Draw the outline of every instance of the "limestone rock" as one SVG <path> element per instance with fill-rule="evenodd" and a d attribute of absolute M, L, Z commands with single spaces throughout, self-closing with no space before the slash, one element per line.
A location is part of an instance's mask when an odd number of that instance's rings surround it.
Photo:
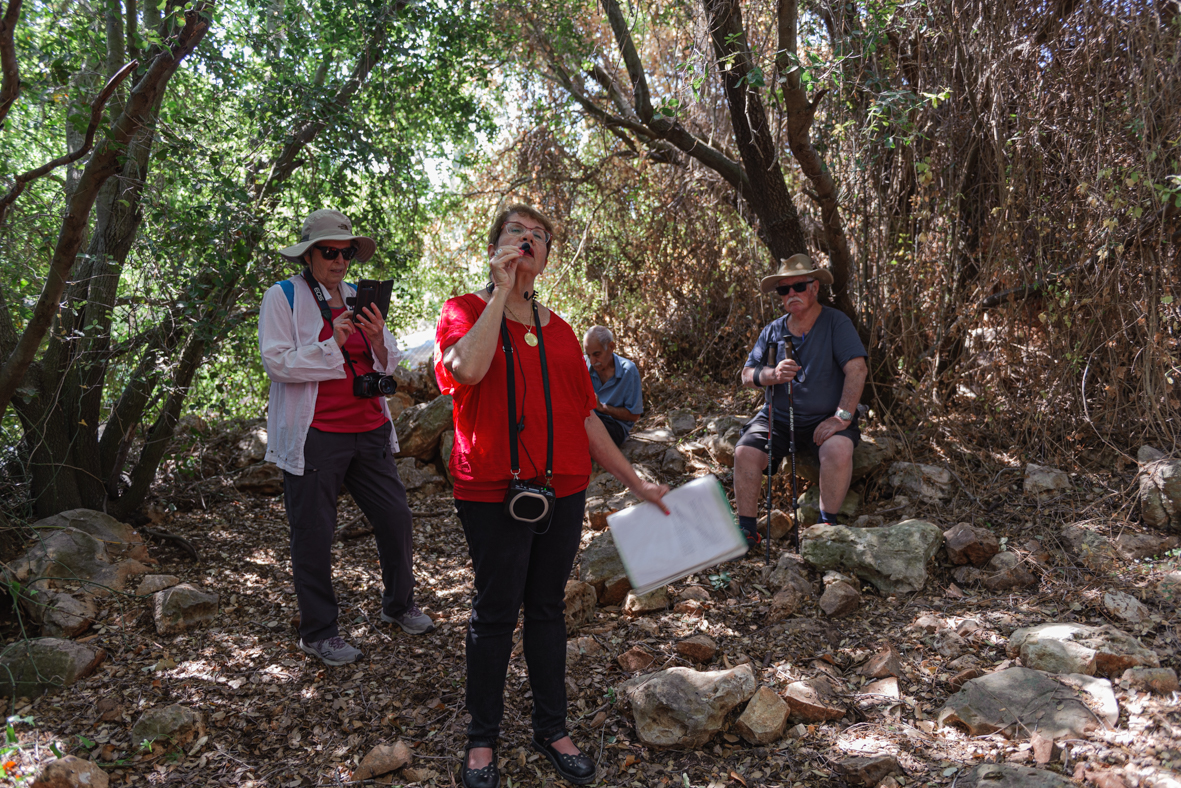
<path fill-rule="evenodd" d="M 746 708 L 735 723 L 735 729 L 740 736 L 751 744 L 768 744 L 781 738 L 787 721 L 788 707 L 786 702 L 767 686 L 761 686 L 753 695 Z"/>
<path fill-rule="evenodd" d="M 801 528 L 815 524 L 819 520 L 820 510 L 820 494 L 818 485 L 813 485 L 798 498 L 798 510 Z M 847 523 L 856 518 L 861 502 L 861 493 L 854 489 L 850 489 L 836 515 L 840 522 Z"/>
<path fill-rule="evenodd" d="M 838 618 L 843 617 L 857 610 L 860 604 L 860 594 L 856 588 L 846 582 L 835 582 L 827 586 L 819 602 L 819 606 L 823 612 L 831 618 Z"/>
<path fill-rule="evenodd" d="M 592 585 L 578 580 L 569 579 L 565 588 L 565 619 L 567 634 L 573 634 L 582 626 L 594 621 L 597 595 Z"/>
<path fill-rule="evenodd" d="M 237 443 L 236 448 L 238 453 L 235 462 L 236 467 L 243 467 L 264 460 L 266 455 L 268 436 L 265 426 L 255 426 L 247 431 Z"/>
<path fill-rule="evenodd" d="M 585 516 L 589 521 L 591 530 L 604 531 L 608 526 L 607 516 L 637 503 L 638 499 L 628 490 L 621 490 L 590 496 L 588 487 L 588 494 L 585 507 Z"/>
<path fill-rule="evenodd" d="M 698 633 L 677 643 L 675 647 L 677 653 L 694 662 L 701 663 L 707 663 L 714 658 L 718 650 L 716 642 L 710 637 L 703 633 Z"/>
<path fill-rule="evenodd" d="M 1007 737 L 1017 739 L 1026 738 L 1034 731 L 1049 739 L 1070 738 L 1085 738 L 1090 732 L 1101 729 L 1101 724 L 1073 690 L 1041 671 L 1017 666 L 968 681 L 956 694 L 950 697 L 938 715 L 939 725 L 956 725 L 966 728 L 971 736 L 978 736 L 1000 731 Z"/>
<path fill-rule="evenodd" d="M 743 664 L 729 670 L 702 672 L 683 667 L 676 667 L 630 680 L 619 687 L 619 694 L 630 702 L 639 739 L 647 746 L 689 749 L 701 747 L 720 729 L 727 715 L 734 707 L 750 698 L 755 692 L 754 672 L 749 664 Z"/>
<path fill-rule="evenodd" d="M 895 756 L 883 753 L 874 755 L 846 758 L 836 763 L 836 770 L 849 785 L 876 788 L 887 776 L 904 773 Z"/>
<path fill-rule="evenodd" d="M 1004 763 L 985 763 L 976 765 L 957 781 L 957 785 L 967 788 L 1074 788 L 1074 782 L 1054 772 Z"/>
<path fill-rule="evenodd" d="M 931 504 L 937 504 L 952 497 L 953 491 L 951 487 L 952 477 L 950 471 L 945 468 L 916 463 L 902 462 L 894 462 L 890 467 L 888 480 L 891 485 L 917 497 L 922 501 Z"/>
<path fill-rule="evenodd" d="M 404 486 L 407 491 L 416 490 L 428 494 L 439 491 L 445 484 L 444 478 L 437 471 L 433 464 L 416 461 L 414 457 L 401 457 L 396 460 L 398 474 Z"/>
<path fill-rule="evenodd" d="M 33 788 L 106 788 L 109 784 L 109 777 L 105 771 L 95 763 L 70 755 L 49 762 L 42 768 L 32 784 Z"/>
<path fill-rule="evenodd" d="M 1126 532 L 1115 538 L 1115 551 L 1123 558 L 1127 560 L 1138 560 L 1155 557 L 1181 546 L 1181 537 L 1175 536 L 1164 536 L 1157 534 L 1141 534 Z"/>
<path fill-rule="evenodd" d="M 800 611 L 804 604 L 805 600 L 811 596 L 810 594 L 806 596 L 800 593 L 798 589 L 790 586 L 778 590 L 772 597 L 770 610 L 767 617 L 767 623 L 774 623 L 788 618 Z"/>
<path fill-rule="evenodd" d="M 677 437 L 667 429 L 649 429 L 651 430 L 634 431 L 629 435 L 620 448 L 625 457 L 630 461 L 634 463 L 660 462 Z"/>
<path fill-rule="evenodd" d="M 34 596 L 25 607 L 30 610 L 34 605 L 42 606 L 32 618 L 39 618 L 42 626 L 42 634 L 49 637 L 76 637 L 86 630 L 93 624 L 97 611 L 92 594 L 81 592 L 69 594 L 52 591 L 44 591 Z"/>
<path fill-rule="evenodd" d="M 655 663 L 655 657 L 649 652 L 641 646 L 638 645 L 619 655 L 617 662 L 625 672 L 633 673 L 648 669 Z"/>
<path fill-rule="evenodd" d="M 453 429 L 453 401 L 449 395 L 442 395 L 428 402 L 412 406 L 399 415 L 394 423 L 399 445 L 398 457 L 415 457 L 424 461 L 432 460 L 437 454 L 441 437 L 444 432 Z"/>
<path fill-rule="evenodd" d="M 638 616 L 667 609 L 669 605 L 667 587 L 663 586 L 643 595 L 637 595 L 629 590 L 624 603 L 624 612 L 629 616 Z"/>
<path fill-rule="evenodd" d="M 807 567 L 803 560 L 800 556 L 784 551 L 777 560 L 776 566 L 767 578 L 767 585 L 774 590 L 792 588 L 805 598 L 810 599 L 813 595 L 813 587 L 807 576 Z"/>
<path fill-rule="evenodd" d="M 696 417 L 693 412 L 683 409 L 676 409 L 668 412 L 667 417 L 670 429 L 673 434 L 678 436 L 686 434 L 696 428 Z"/>
<path fill-rule="evenodd" d="M 585 636 L 571 639 L 567 641 L 567 661 L 572 662 L 584 656 L 599 656 L 605 653 L 605 648 L 593 637 Z"/>
<path fill-rule="evenodd" d="M 685 472 L 685 459 L 681 452 L 675 447 L 670 447 L 665 452 L 661 461 L 661 470 L 667 473 L 680 474 Z"/>
<path fill-rule="evenodd" d="M 267 462 L 253 465 L 245 469 L 234 481 L 235 488 L 247 494 L 263 496 L 276 496 L 283 493 L 284 485 L 284 473 L 276 464 Z"/>
<path fill-rule="evenodd" d="M 595 588 L 599 604 L 604 605 L 618 605 L 623 602 L 631 588 L 627 575 L 609 530 L 596 536 L 582 552 L 580 567 L 580 579 Z"/>
<path fill-rule="evenodd" d="M 1119 715 L 1119 708 L 1111 680 L 1076 673 L 1074 674 L 1060 674 L 1055 677 L 1059 682 L 1082 693 L 1081 699 L 1090 707 L 1095 716 L 1112 728 L 1116 725 Z"/>
<path fill-rule="evenodd" d="M 391 419 L 396 420 L 407 408 L 411 407 L 415 404 L 412 395 L 402 390 L 400 388 L 392 395 L 385 398 Z"/>
<path fill-rule="evenodd" d="M 1069 475 L 1060 469 L 1028 463 L 1024 471 L 1023 490 L 1025 494 L 1039 498 L 1048 498 L 1070 489 L 1071 484 Z"/>
<path fill-rule="evenodd" d="M 1110 625 L 1096 627 L 1068 622 L 1060 622 L 1019 629 L 1013 632 L 1006 650 L 1010 657 L 1020 656 L 1023 666 L 1055 673 L 1078 673 L 1089 675 L 1114 676 L 1129 668 L 1142 666 L 1159 667 L 1159 659 L 1155 653 L 1141 644 L 1136 638 Z"/>
<path fill-rule="evenodd" d="M 202 713 L 179 704 L 173 704 L 166 707 L 155 707 L 146 711 L 132 727 L 131 740 L 133 747 L 138 747 L 146 740 L 160 741 L 165 744 L 182 747 L 205 735 L 205 725 Z"/>
<path fill-rule="evenodd" d="M 1107 572 L 1116 558 L 1115 548 L 1107 538 L 1080 524 L 1065 526 L 1061 532 L 1061 540 L 1069 555 L 1080 564 L 1098 572 Z"/>
<path fill-rule="evenodd" d="M 410 764 L 413 758 L 412 751 L 403 741 L 398 741 L 393 744 L 379 744 L 372 748 L 363 758 L 351 777 L 354 782 L 371 779 L 390 773 Z"/>
<path fill-rule="evenodd" d="M 771 513 L 771 525 L 770 538 L 774 540 L 778 540 L 783 538 L 791 532 L 791 521 L 789 515 L 778 509 L 773 509 Z M 758 519 L 757 526 L 757 530 L 765 536 L 767 535 L 767 516 L 765 515 Z"/>
<path fill-rule="evenodd" d="M 1181 462 L 1167 457 L 1141 465 L 1139 476 L 1139 498 L 1142 517 L 1148 525 L 1168 531 L 1181 532 Z"/>
<path fill-rule="evenodd" d="M 942 532 L 933 524 L 920 520 L 907 520 L 888 528 L 860 529 L 830 525 L 815 525 L 802 532 L 800 554 L 808 563 L 822 569 L 837 569 L 850 572 L 870 582 L 883 594 L 910 593 L 923 589 L 927 578 L 926 565 L 942 542 Z"/>
<path fill-rule="evenodd" d="M 993 591 L 1003 591 L 1037 585 L 1037 579 L 1021 560 L 1020 556 L 1010 551 L 995 554 L 985 568 L 981 581 L 986 588 Z"/>
<path fill-rule="evenodd" d="M 995 534 L 985 528 L 974 527 L 967 523 L 959 523 L 943 533 L 948 559 L 954 564 L 960 565 L 964 564 L 983 565 L 999 552 L 999 542 Z"/>
<path fill-rule="evenodd" d="M 187 583 L 175 586 L 156 593 L 154 597 L 154 619 L 157 632 L 162 635 L 175 634 L 195 627 L 212 623 L 217 617 L 219 598 L 217 594 L 202 591 Z"/>
<path fill-rule="evenodd" d="M 1108 591 L 1103 594 L 1102 603 L 1105 610 L 1113 617 L 1133 626 L 1139 626 L 1151 623 L 1151 613 L 1140 601 L 1128 594 L 1118 591 Z"/>
<path fill-rule="evenodd" d="M 886 436 L 869 436 L 863 435 L 861 441 L 855 449 L 853 457 L 852 482 L 858 481 L 876 472 L 894 457 L 896 452 L 896 441 Z M 797 474 L 815 485 L 819 483 L 819 464 L 806 452 L 798 452 L 797 457 Z M 782 473 L 785 466 L 781 466 Z"/>
<path fill-rule="evenodd" d="M 845 715 L 846 710 L 837 697 L 836 690 L 828 680 L 821 677 L 792 682 L 783 690 L 783 696 L 789 707 L 790 720 L 811 723 L 839 719 Z"/>
<path fill-rule="evenodd" d="M 891 644 L 883 643 L 879 650 L 867 661 L 860 671 L 862 675 L 872 678 L 883 678 L 887 676 L 901 677 L 903 673 L 901 657 Z"/>
<path fill-rule="evenodd" d="M 49 690 L 69 686 L 91 674 L 105 659 L 106 651 L 68 640 L 52 638 L 17 641 L 7 646 L 0 656 L 0 697 L 36 697 Z"/>
<path fill-rule="evenodd" d="M 1148 691 L 1162 695 L 1168 695 L 1178 690 L 1178 678 L 1176 672 L 1171 668 L 1130 668 L 1124 672 L 1120 679 L 1120 685 L 1124 687 Z"/>
<path fill-rule="evenodd" d="M 174 586 L 180 583 L 180 578 L 170 575 L 160 575 L 150 574 L 143 576 L 136 590 L 137 596 L 147 596 Z"/>
<path fill-rule="evenodd" d="M 688 586 L 679 593 L 679 598 L 685 600 L 695 600 L 708 603 L 712 600 L 708 590 L 700 586 Z"/>
<path fill-rule="evenodd" d="M 74 509 L 61 512 L 38 521 L 32 525 L 32 529 L 41 533 L 55 530 L 74 529 L 87 533 L 102 542 L 107 555 L 114 560 L 128 558 L 147 563 L 151 561 L 147 548 L 142 538 L 132 526 L 121 522 L 106 513 L 88 509 Z"/>

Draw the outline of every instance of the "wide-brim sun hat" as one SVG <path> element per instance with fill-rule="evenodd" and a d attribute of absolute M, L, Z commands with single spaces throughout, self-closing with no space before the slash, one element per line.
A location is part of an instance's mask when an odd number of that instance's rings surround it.
<path fill-rule="evenodd" d="M 816 266 L 807 254 L 799 253 L 781 261 L 778 271 L 774 274 L 763 278 L 760 284 L 761 293 L 768 293 L 775 289 L 781 280 L 788 277 L 809 276 L 825 284 L 831 285 L 834 281 L 831 272 L 827 269 Z"/>
<path fill-rule="evenodd" d="M 353 235 L 351 222 L 343 213 L 330 209 L 319 209 L 310 214 L 303 223 L 300 240 L 297 244 L 279 250 L 279 254 L 290 260 L 300 261 L 307 250 L 314 244 L 324 241 L 350 241 L 358 248 L 356 258 L 360 263 L 368 260 L 375 253 L 376 247 L 375 241 L 367 236 Z"/>

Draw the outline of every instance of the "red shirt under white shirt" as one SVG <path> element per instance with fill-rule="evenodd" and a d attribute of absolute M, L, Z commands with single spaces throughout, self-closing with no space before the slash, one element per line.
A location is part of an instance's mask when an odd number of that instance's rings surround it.
<path fill-rule="evenodd" d="M 369 398 L 360 398 L 353 395 L 354 372 L 345 362 L 346 378 L 326 380 L 319 383 L 313 420 L 310 426 L 325 432 L 338 433 L 356 433 L 369 431 L 381 426 L 387 420 L 381 408 L 379 397 Z M 358 376 L 375 371 L 371 354 L 359 326 L 349 337 L 342 348 L 352 361 Z M 333 336 L 333 326 L 326 322 L 319 336 L 321 342 Z M 331 309 L 333 320 L 345 311 L 346 307 Z"/>
<path fill-rule="evenodd" d="M 475 385 L 458 384 L 441 362 L 443 353 L 473 327 L 488 304 L 476 294 L 469 294 L 446 301 L 436 331 L 435 372 L 441 391 L 453 397 L 455 438 L 449 465 L 456 500 L 494 503 L 503 501 L 511 478 L 505 357 L 498 327 L 494 357 L 484 378 Z M 597 404 L 580 343 L 570 326 L 551 310 L 549 323 L 541 329 L 545 345 L 553 414 L 553 487 L 558 498 L 574 494 L 586 489 L 592 465 L 584 421 Z M 526 326 L 509 318 L 506 324 L 513 341 L 517 414 L 524 412 L 525 429 L 519 433 L 520 479 L 533 480 L 544 477 L 547 438 L 546 413 L 539 349 L 525 343 Z"/>

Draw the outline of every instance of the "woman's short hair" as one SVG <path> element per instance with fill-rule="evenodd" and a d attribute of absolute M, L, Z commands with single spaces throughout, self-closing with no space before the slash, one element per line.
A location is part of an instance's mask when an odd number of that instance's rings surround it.
<path fill-rule="evenodd" d="M 514 214 L 523 214 L 542 224 L 544 228 L 550 236 L 550 240 L 546 244 L 548 252 L 552 246 L 554 231 L 554 224 L 546 215 L 529 205 L 520 203 L 510 205 L 498 214 L 491 226 L 488 238 L 488 246 L 495 246 L 505 224 L 510 216 Z"/>

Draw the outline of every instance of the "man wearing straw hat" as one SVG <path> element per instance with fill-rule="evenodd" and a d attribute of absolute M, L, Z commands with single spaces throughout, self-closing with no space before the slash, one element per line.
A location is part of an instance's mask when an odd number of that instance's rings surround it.
<path fill-rule="evenodd" d="M 829 270 L 815 266 L 807 254 L 796 254 L 782 262 L 776 273 L 761 280 L 762 293 L 776 291 L 787 314 L 764 327 L 742 370 L 742 384 L 751 387 L 774 386 L 774 419 L 773 458 L 776 468 L 789 449 L 789 394 L 788 383 L 792 386 L 796 448 L 807 451 L 820 462 L 820 522 L 834 522 L 851 482 L 853 450 L 860 440 L 856 412 L 867 374 L 866 352 L 851 321 L 843 312 L 817 303 L 820 283 L 832 285 L 833 278 Z M 759 541 L 756 522 L 761 479 L 769 464 L 767 450 L 768 414 L 766 406 L 745 427 L 735 450 L 734 483 L 739 522 L 751 545 Z M 777 348 L 775 366 L 765 366 L 769 346 Z"/>

